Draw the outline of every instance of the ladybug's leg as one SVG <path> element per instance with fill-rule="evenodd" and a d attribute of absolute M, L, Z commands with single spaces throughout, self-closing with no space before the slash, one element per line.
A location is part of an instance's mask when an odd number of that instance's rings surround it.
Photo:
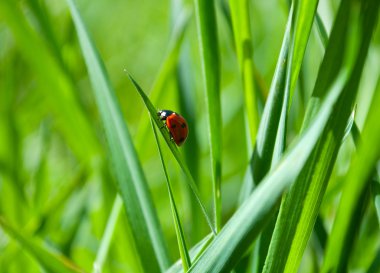
<path fill-rule="evenodd" d="M 166 122 L 162 123 L 162 126 L 160 128 L 161 130 L 166 127 L 167 127 Z"/>

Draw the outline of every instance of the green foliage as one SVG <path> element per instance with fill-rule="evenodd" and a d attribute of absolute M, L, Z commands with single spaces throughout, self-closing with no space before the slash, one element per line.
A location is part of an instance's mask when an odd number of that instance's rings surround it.
<path fill-rule="evenodd" d="M 378 164 L 380 157 L 380 55 L 379 0 L 233 1 L 174 0 L 161 3 L 150 1 L 89 1 L 85 0 L 37 1 L 1 0 L 0 8 L 0 273 L 37 272 L 237 272 L 378 272 L 380 268 L 380 192 Z M 164 124 L 157 115 L 158 109 L 169 109 L 180 113 L 188 120 L 189 136 L 183 146 L 177 148 Z"/>

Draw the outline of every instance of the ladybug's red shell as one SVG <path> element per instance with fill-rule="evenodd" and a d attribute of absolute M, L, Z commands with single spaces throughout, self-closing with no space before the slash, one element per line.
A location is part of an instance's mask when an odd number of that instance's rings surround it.
<path fill-rule="evenodd" d="M 167 110 L 162 110 L 158 112 L 158 116 L 159 115 L 161 120 L 165 120 L 165 123 L 170 133 L 172 138 L 177 145 L 180 146 L 184 143 L 188 135 L 188 126 L 186 121 L 182 116 L 175 112 Z"/>

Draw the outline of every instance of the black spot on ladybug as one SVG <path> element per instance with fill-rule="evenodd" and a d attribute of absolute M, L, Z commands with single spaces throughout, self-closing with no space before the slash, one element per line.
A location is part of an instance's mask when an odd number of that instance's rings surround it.
<path fill-rule="evenodd" d="M 182 123 L 181 126 L 182 128 L 186 128 L 186 124 L 184 123 Z"/>
<path fill-rule="evenodd" d="M 182 138 L 180 138 L 179 142 L 183 142 L 185 140 L 182 136 Z"/>
<path fill-rule="evenodd" d="M 173 124 L 172 123 L 171 128 L 176 128 L 176 126 L 177 125 Z"/>

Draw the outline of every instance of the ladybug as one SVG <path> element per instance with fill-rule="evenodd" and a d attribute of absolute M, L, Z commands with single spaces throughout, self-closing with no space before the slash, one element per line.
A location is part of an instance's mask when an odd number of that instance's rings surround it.
<path fill-rule="evenodd" d="M 182 116 L 177 113 L 173 111 L 167 110 L 161 110 L 157 112 L 157 114 L 162 121 L 165 121 L 165 124 L 168 129 L 172 139 L 179 146 L 181 146 L 185 141 L 188 135 L 188 126 L 186 121 Z"/>

